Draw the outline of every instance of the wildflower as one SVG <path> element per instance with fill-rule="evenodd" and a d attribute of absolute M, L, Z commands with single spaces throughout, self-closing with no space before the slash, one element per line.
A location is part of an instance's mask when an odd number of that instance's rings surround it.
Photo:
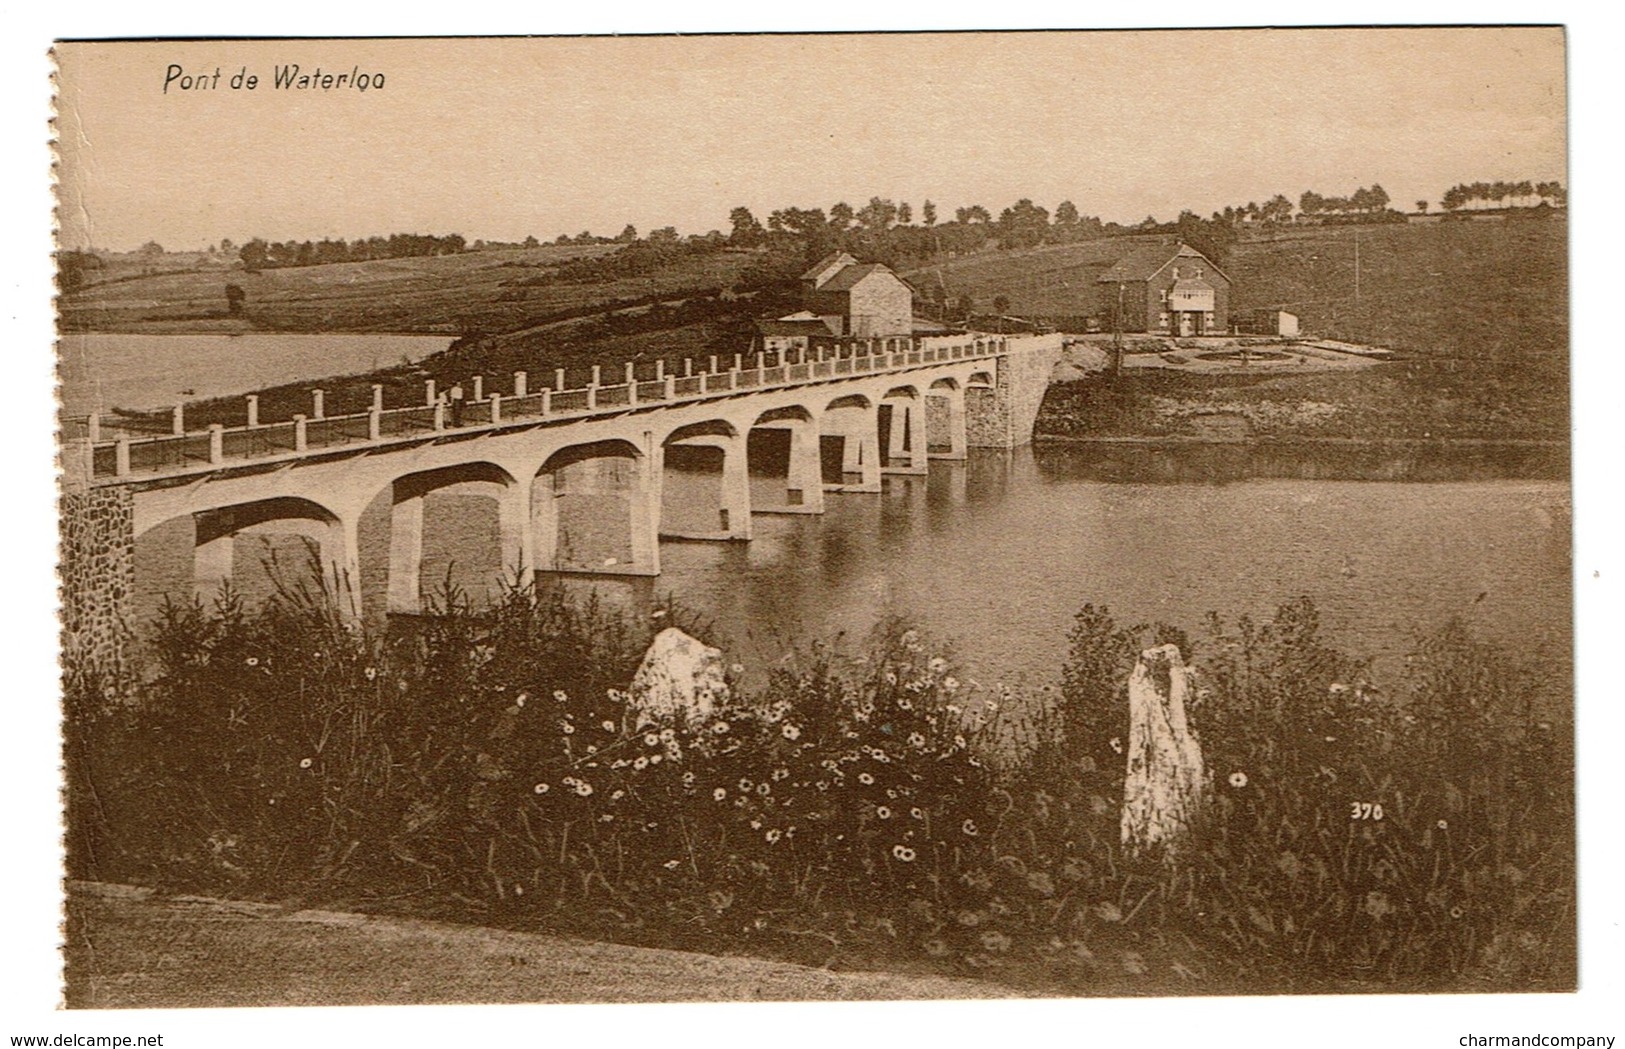
<path fill-rule="evenodd" d="M 660 744 L 662 740 L 660 736 L 654 733 L 646 733 L 643 738 L 644 744 L 649 747 L 654 747 Z"/>
<path fill-rule="evenodd" d="M 247 666 L 254 667 L 258 665 L 259 661 L 257 657 L 250 656 L 245 661 Z"/>
<path fill-rule="evenodd" d="M 912 701 L 905 696 L 899 696 L 896 701 L 897 709 L 908 711 L 913 709 Z"/>
<path fill-rule="evenodd" d="M 1465 912 L 1460 906 L 1453 906 L 1449 912 L 1452 919 L 1460 919 L 1464 916 Z"/>
<path fill-rule="evenodd" d="M 793 741 L 797 740 L 801 733 L 800 728 L 794 724 L 786 723 L 781 730 L 781 734 L 786 740 Z"/>
<path fill-rule="evenodd" d="M 765 840 L 771 844 L 776 844 L 782 836 L 782 832 L 778 829 L 769 829 L 765 835 Z"/>
<path fill-rule="evenodd" d="M 778 782 L 789 777 L 790 774 L 788 768 L 778 767 L 771 773 L 771 778 L 774 782 Z"/>
<path fill-rule="evenodd" d="M 621 789 L 616 789 L 611 796 L 611 800 L 621 800 L 625 795 L 625 791 Z"/>
<path fill-rule="evenodd" d="M 872 757 L 877 761 L 884 763 L 889 762 L 889 755 L 881 748 L 877 747 L 872 750 Z"/>
<path fill-rule="evenodd" d="M 1109 741 L 1109 745 L 1114 752 L 1118 754 L 1122 754 L 1123 748 L 1120 738 L 1114 737 Z"/>
<path fill-rule="evenodd" d="M 673 859 L 665 862 L 663 865 L 667 870 L 676 870 L 680 865 L 680 861 L 677 859 Z"/>
<path fill-rule="evenodd" d="M 974 819 L 965 819 L 962 824 L 962 832 L 968 836 L 976 836 L 980 833 Z"/>
<path fill-rule="evenodd" d="M 928 664 L 929 671 L 935 674 L 939 674 L 946 670 L 948 665 L 945 659 L 941 657 L 933 657 Z"/>
<path fill-rule="evenodd" d="M 1235 771 L 1229 776 L 1228 780 L 1230 787 L 1238 789 L 1243 788 L 1248 784 L 1248 779 L 1245 773 L 1241 771 Z"/>
<path fill-rule="evenodd" d="M 725 788 L 721 787 L 717 787 L 713 792 L 713 799 L 719 802 L 725 800 L 727 793 Z"/>
<path fill-rule="evenodd" d="M 1341 683 L 1333 682 L 1329 687 L 1329 693 L 1333 695 L 1340 695 L 1347 692 L 1347 686 Z"/>
<path fill-rule="evenodd" d="M 876 816 L 883 820 L 889 819 L 892 814 L 890 808 L 886 806 L 878 806 L 876 810 Z"/>
<path fill-rule="evenodd" d="M 734 675 L 738 675 L 743 674 L 745 669 L 743 665 L 739 663 L 733 663 L 730 667 L 730 672 Z"/>
<path fill-rule="evenodd" d="M 599 749 L 596 745 L 589 744 L 586 749 L 586 753 L 589 755 L 597 754 Z"/>
<path fill-rule="evenodd" d="M 961 734 L 956 734 L 954 737 L 954 743 L 955 747 L 962 749 L 967 746 L 966 738 Z"/>
<path fill-rule="evenodd" d="M 932 957 L 941 957 L 946 956 L 949 952 L 949 946 L 940 938 L 933 937 L 928 939 L 922 944 L 923 948 L 928 955 Z"/>
<path fill-rule="evenodd" d="M 1442 819 L 1437 820 L 1436 825 L 1437 829 L 1442 830 L 1448 830 L 1448 820 L 1440 818 Z"/>
<path fill-rule="evenodd" d="M 741 778 L 738 783 L 738 789 L 742 792 L 747 793 L 753 789 L 754 785 L 753 781 L 747 778 Z"/>
<path fill-rule="evenodd" d="M 312 767 L 313 762 L 311 758 L 307 757 L 298 762 L 301 769 L 308 769 Z"/>
<path fill-rule="evenodd" d="M 718 735 L 725 734 L 730 730 L 726 721 L 718 721 L 712 727 L 712 731 Z"/>
<path fill-rule="evenodd" d="M 762 826 L 762 823 L 760 819 L 752 819 L 750 822 L 750 827 L 754 830 L 760 830 Z"/>
<path fill-rule="evenodd" d="M 914 732 L 908 738 L 908 742 L 917 749 L 923 749 L 926 744 L 926 740 L 922 733 Z"/>
<path fill-rule="evenodd" d="M 874 778 L 871 773 L 864 772 L 859 774 L 858 779 L 861 784 L 868 785 L 872 785 L 874 782 Z"/>
<path fill-rule="evenodd" d="M 632 767 L 636 770 L 640 771 L 648 767 L 650 760 L 647 756 L 639 755 L 632 763 Z"/>
<path fill-rule="evenodd" d="M 695 781 L 695 774 L 690 771 L 688 772 L 684 772 L 681 778 L 681 781 L 684 786 L 692 786 Z"/>
<path fill-rule="evenodd" d="M 561 730 L 565 735 L 569 735 L 575 733 L 575 727 L 567 720 L 560 722 Z"/>
<path fill-rule="evenodd" d="M 1371 891 L 1366 894 L 1363 909 L 1369 916 L 1375 919 L 1380 919 L 1393 912 L 1394 909 L 1386 894 L 1379 891 Z"/>
<path fill-rule="evenodd" d="M 614 817 L 611 813 L 604 813 L 599 818 L 600 822 L 609 822 L 613 821 Z"/>
<path fill-rule="evenodd" d="M 612 720 L 606 719 L 601 723 L 603 728 L 607 732 L 614 732 L 616 729 L 616 723 Z"/>
<path fill-rule="evenodd" d="M 1002 953 L 1008 951 L 1012 942 L 1009 936 L 997 930 L 988 930 L 981 935 L 980 941 L 984 949 L 993 953 Z"/>
<path fill-rule="evenodd" d="M 946 692 L 955 692 L 959 687 L 959 683 L 956 678 L 950 675 L 944 678 L 942 682 L 942 686 Z"/>
<path fill-rule="evenodd" d="M 647 757 L 647 764 L 652 765 L 660 763 L 663 757 L 663 754 L 656 753 Z M 639 761 L 646 760 L 641 757 L 640 756 Z M 637 765 L 635 761 L 633 765 Z"/>
<path fill-rule="evenodd" d="M 892 851 L 894 858 L 904 863 L 913 862 L 916 858 L 916 851 L 912 848 L 900 844 L 895 846 Z"/>
<path fill-rule="evenodd" d="M 919 644 L 920 636 L 917 630 L 913 629 L 907 629 L 901 636 L 900 640 L 903 645 L 911 649 Z"/>
<path fill-rule="evenodd" d="M 364 675 L 368 681 L 372 681 L 376 679 L 377 671 L 374 667 L 369 666 L 364 669 Z M 523 699 L 521 696 L 520 705 L 522 705 Z"/>
<path fill-rule="evenodd" d="M 916 820 L 924 820 L 924 814 L 922 809 L 918 807 L 914 807 L 910 809 L 910 816 Z"/>
<path fill-rule="evenodd" d="M 885 674 L 885 679 L 888 685 L 895 685 L 897 682 L 897 677 L 895 673 L 891 671 L 887 671 Z"/>
<path fill-rule="evenodd" d="M 575 791 L 578 796 L 585 797 L 589 796 L 595 791 L 591 784 L 585 781 L 578 781 L 575 786 Z"/>
<path fill-rule="evenodd" d="M 550 788 L 548 784 L 544 782 L 539 782 L 534 785 L 533 792 L 539 795 L 547 793 Z"/>
<path fill-rule="evenodd" d="M 984 705 L 986 710 L 990 713 L 997 713 L 1000 708 L 1000 704 L 997 701 L 987 700 Z"/>
<path fill-rule="evenodd" d="M 957 916 L 957 921 L 962 925 L 969 928 L 973 928 L 981 924 L 984 916 L 978 911 L 965 910 L 960 912 Z"/>
<path fill-rule="evenodd" d="M 555 690 L 553 693 L 553 697 L 556 702 L 564 703 L 568 700 L 567 694 L 561 690 Z"/>

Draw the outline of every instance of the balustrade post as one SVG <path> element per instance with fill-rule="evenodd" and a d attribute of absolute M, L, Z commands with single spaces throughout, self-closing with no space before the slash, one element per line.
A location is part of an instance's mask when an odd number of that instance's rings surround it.
<path fill-rule="evenodd" d="M 115 445 L 115 474 L 119 477 L 127 477 L 130 473 L 130 443 L 128 437 L 119 437 Z"/>
<path fill-rule="evenodd" d="M 586 388 L 586 409 L 591 410 L 596 409 L 597 405 L 597 399 L 598 385 L 592 384 Z"/>
<path fill-rule="evenodd" d="M 626 385 L 628 405 L 635 406 L 638 402 L 638 386 L 636 378 L 629 378 Z"/>
<path fill-rule="evenodd" d="M 762 351 L 755 354 L 755 366 L 757 371 L 761 371 L 765 366 L 765 355 Z"/>
<path fill-rule="evenodd" d="M 709 366 L 708 371 L 713 374 L 718 372 L 718 355 L 711 355 L 709 358 Z"/>
<path fill-rule="evenodd" d="M 689 377 L 692 375 L 692 367 L 693 363 L 692 358 L 684 358 L 684 364 L 683 377 Z"/>
<path fill-rule="evenodd" d="M 473 401 L 478 402 L 484 399 L 483 380 L 483 375 L 475 375 L 472 380 L 473 396 Z"/>
<path fill-rule="evenodd" d="M 561 368 L 555 370 L 555 389 L 562 392 L 565 388 L 565 369 Z"/>
<path fill-rule="evenodd" d="M 368 411 L 368 440 L 379 440 L 381 436 L 381 423 L 382 409 L 375 404 Z"/>
<path fill-rule="evenodd" d="M 668 401 L 674 400 L 676 396 L 675 384 L 676 380 L 675 376 L 664 376 L 664 398 Z"/>
<path fill-rule="evenodd" d="M 224 458 L 223 445 L 223 435 L 224 429 L 223 424 L 215 423 L 209 425 L 209 464 L 216 465 L 222 463 Z"/>
<path fill-rule="evenodd" d="M 527 396 L 527 392 L 528 376 L 526 371 L 521 370 L 514 373 L 514 397 L 521 397 Z"/>
<path fill-rule="evenodd" d="M 325 391 L 321 389 L 314 389 L 311 391 L 312 397 L 312 418 L 319 420 L 325 418 Z"/>
<path fill-rule="evenodd" d="M 255 427 L 259 425 L 259 399 L 257 395 L 247 395 L 245 399 L 246 403 L 246 415 L 248 427 Z"/>
<path fill-rule="evenodd" d="M 665 362 L 663 358 L 658 358 L 655 362 L 655 381 L 661 381 L 665 379 Z"/>
<path fill-rule="evenodd" d="M 490 419 L 491 423 L 496 424 L 502 422 L 501 411 L 501 405 L 502 397 L 500 393 L 492 392 L 490 399 Z"/>
<path fill-rule="evenodd" d="M 551 412 L 551 399 L 552 391 L 548 389 L 544 388 L 541 393 L 542 402 L 541 403 L 541 414 L 545 417 Z"/>
<path fill-rule="evenodd" d="M 100 416 L 98 412 L 91 412 L 87 417 L 87 438 L 93 444 L 99 442 L 101 437 L 100 420 Z"/>
<path fill-rule="evenodd" d="M 446 406 L 444 401 L 436 401 L 433 407 L 433 429 L 439 431 L 445 429 L 445 408 Z"/>
<path fill-rule="evenodd" d="M 307 422 L 305 414 L 294 414 L 294 451 L 299 452 L 307 451 Z"/>
<path fill-rule="evenodd" d="M 428 379 L 425 383 L 425 406 L 432 406 L 437 403 L 436 388 L 436 384 L 434 379 Z"/>
<path fill-rule="evenodd" d="M 743 355 L 737 352 L 734 357 L 732 370 L 736 372 L 743 369 Z"/>
<path fill-rule="evenodd" d="M 172 410 L 172 434 L 176 436 L 185 434 L 184 411 L 184 405 L 175 405 Z"/>
<path fill-rule="evenodd" d="M 702 372 L 699 376 L 699 391 L 701 395 L 706 395 L 709 391 L 708 387 L 709 383 L 710 373 Z"/>
<path fill-rule="evenodd" d="M 625 366 L 625 382 L 630 385 L 635 385 L 637 380 L 636 377 L 635 364 L 632 362 L 627 362 Z"/>
<path fill-rule="evenodd" d="M 601 365 L 592 365 L 592 375 L 590 385 L 592 387 L 597 387 L 601 385 Z"/>
<path fill-rule="evenodd" d="M 382 384 L 371 384 L 371 409 L 382 412 L 384 406 L 384 390 Z"/>

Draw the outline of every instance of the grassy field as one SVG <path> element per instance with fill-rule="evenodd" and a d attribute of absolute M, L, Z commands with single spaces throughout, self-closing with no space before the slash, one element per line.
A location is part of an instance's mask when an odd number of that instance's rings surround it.
<path fill-rule="evenodd" d="M 613 252 L 619 245 L 571 245 L 469 252 L 453 255 L 270 269 L 251 274 L 242 270 L 197 269 L 98 283 L 64 295 L 60 305 L 63 329 L 160 333 L 229 330 L 458 333 L 513 331 L 560 313 L 612 302 L 729 285 L 752 259 L 748 254 L 728 252 L 691 257 L 646 277 L 595 283 L 537 283 L 564 262 Z M 246 307 L 242 318 L 227 317 L 224 287 L 235 282 L 246 291 Z"/>

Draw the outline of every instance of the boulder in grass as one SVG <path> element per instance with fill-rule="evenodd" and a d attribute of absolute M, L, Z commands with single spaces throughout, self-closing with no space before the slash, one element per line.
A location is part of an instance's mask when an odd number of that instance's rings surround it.
<path fill-rule="evenodd" d="M 729 693 L 721 650 L 706 645 L 679 629 L 670 626 L 655 636 L 633 679 L 629 693 L 639 726 L 680 724 L 691 727 L 704 722 L 728 701 Z"/>
<path fill-rule="evenodd" d="M 1134 853 L 1156 845 L 1172 850 L 1191 827 L 1206 797 L 1208 783 L 1199 742 L 1187 723 L 1185 705 L 1192 692 L 1192 672 L 1184 663 L 1177 646 L 1170 644 L 1143 651 L 1129 681 L 1130 733 L 1121 823 L 1122 842 Z"/>

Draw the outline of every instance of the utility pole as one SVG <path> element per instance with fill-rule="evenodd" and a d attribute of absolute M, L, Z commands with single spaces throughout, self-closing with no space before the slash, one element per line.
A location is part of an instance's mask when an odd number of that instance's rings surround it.
<path fill-rule="evenodd" d="M 1355 255 L 1354 298 L 1356 305 L 1360 303 L 1360 240 L 1357 226 L 1354 233 Z"/>

